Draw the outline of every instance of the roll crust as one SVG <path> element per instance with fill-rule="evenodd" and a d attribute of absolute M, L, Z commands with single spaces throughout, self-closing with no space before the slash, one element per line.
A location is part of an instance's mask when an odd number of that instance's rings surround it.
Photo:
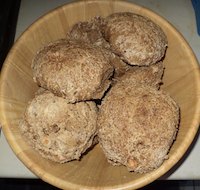
<path fill-rule="evenodd" d="M 100 99 L 103 95 L 110 85 L 111 81 L 109 79 L 113 72 L 113 67 L 110 63 L 110 59 L 104 55 L 104 50 L 100 48 L 87 43 L 74 40 L 61 39 L 61 40 L 56 41 L 49 44 L 40 50 L 35 57 L 32 65 L 34 80 L 40 86 L 51 91 L 52 92 L 57 95 L 65 98 L 67 101 L 72 103 L 80 101 L 95 99 Z"/>
<path fill-rule="evenodd" d="M 36 95 L 34 99 L 30 101 L 26 109 L 24 117 L 20 124 L 20 128 L 23 134 L 32 147 L 38 151 L 43 157 L 51 160 L 56 162 L 63 163 L 72 160 L 76 159 L 80 159 L 82 153 L 84 153 L 92 144 L 93 139 L 96 134 L 96 130 L 97 110 L 96 106 L 94 102 L 81 102 L 74 104 L 70 104 L 64 99 L 55 95 L 48 91 L 38 93 L 40 95 Z"/>
<path fill-rule="evenodd" d="M 166 156 L 175 138 L 177 132 L 179 120 L 179 108 L 173 99 L 168 95 L 162 91 L 158 91 L 154 88 L 148 86 L 122 83 L 117 83 L 110 91 L 105 98 L 100 108 L 100 112 L 98 118 L 98 138 L 101 146 L 109 162 L 114 165 L 125 165 L 129 171 L 134 171 L 140 173 L 145 173 L 150 171 L 159 167 L 168 156 Z"/>
<path fill-rule="evenodd" d="M 120 13 L 115 13 L 111 15 L 106 18 L 105 37 L 110 44 L 112 51 L 117 54 L 125 61 L 131 65 L 137 65 L 141 66 L 154 64 L 155 63 L 162 59 L 165 53 L 167 45 L 167 38 L 162 29 L 156 24 L 149 19 L 140 15 L 128 12 L 122 12 Z"/>

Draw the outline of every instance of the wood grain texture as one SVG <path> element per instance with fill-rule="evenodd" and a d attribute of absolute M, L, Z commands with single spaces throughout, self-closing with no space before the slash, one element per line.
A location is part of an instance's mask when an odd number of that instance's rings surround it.
<path fill-rule="evenodd" d="M 45 181 L 63 189 L 135 189 L 148 184 L 163 175 L 177 163 L 186 151 L 194 138 L 199 126 L 200 118 L 200 77 L 199 66 L 195 57 L 191 49 L 181 35 L 165 20 L 154 13 L 144 8 L 122 1 L 108 1 L 104 0 L 100 1 L 95 0 L 93 1 L 82 1 L 68 4 L 57 9 L 44 16 L 29 27 L 17 41 L 11 50 L 5 62 L 1 73 L 0 92 L 0 118 L 4 133 L 12 149 L 19 158 L 28 168 Z M 121 166 L 114 167 L 107 163 L 102 151 L 98 145 L 91 151 L 82 157 L 81 161 L 75 161 L 64 164 L 58 164 L 44 159 L 28 145 L 24 138 L 22 137 L 18 127 L 19 122 L 23 114 L 27 102 L 32 98 L 37 87 L 32 78 L 31 63 L 34 56 L 37 50 L 49 42 L 64 37 L 71 26 L 78 21 L 83 21 L 97 15 L 106 16 L 114 12 L 121 12 L 124 11 L 131 11 L 148 17 L 161 26 L 168 38 L 169 44 L 164 62 L 165 66 L 164 85 L 161 87 L 168 92 L 179 103 L 181 110 L 181 118 L 180 129 L 176 140 L 169 154 L 170 158 L 158 169 L 148 174 L 137 174 L 128 172 L 125 167 Z"/>

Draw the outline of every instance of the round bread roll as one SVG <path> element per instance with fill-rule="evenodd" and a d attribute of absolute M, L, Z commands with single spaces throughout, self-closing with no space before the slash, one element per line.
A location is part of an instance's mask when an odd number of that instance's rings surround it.
<path fill-rule="evenodd" d="M 74 39 L 82 41 L 93 44 L 94 45 L 102 47 L 109 49 L 110 47 L 109 43 L 105 40 L 102 34 L 103 28 L 105 24 L 104 19 L 101 17 L 95 17 L 91 19 L 91 20 L 83 22 L 79 22 L 74 25 L 67 35 L 67 38 L 70 39 Z"/>
<path fill-rule="evenodd" d="M 65 98 L 68 102 L 72 103 L 80 101 L 95 99 L 100 99 L 103 95 L 110 85 L 111 81 L 109 79 L 113 72 L 113 67 L 110 63 L 110 59 L 104 53 L 105 49 L 99 48 L 87 43 L 74 40 L 66 40 L 63 39 L 56 41 L 49 44 L 40 50 L 36 55 L 33 61 L 32 65 L 34 80 L 40 86 L 44 88 L 49 90 L 57 95 Z"/>
<path fill-rule="evenodd" d="M 132 65 L 137 65 L 141 66 L 153 64 L 157 62 L 162 59 L 166 51 L 167 43 L 167 38 L 166 36 L 160 27 L 149 19 L 140 15 L 128 12 L 123 12 L 119 13 L 115 13 L 111 15 L 106 18 L 105 35 L 106 40 L 109 42 L 114 53 L 118 54 L 123 60 Z"/>
<path fill-rule="evenodd" d="M 160 84 L 162 83 L 162 78 L 164 71 L 164 66 L 163 62 L 158 62 L 158 63 L 148 66 L 132 66 L 132 68 L 127 71 L 126 72 L 124 75 L 115 79 L 115 82 L 121 82 L 129 84 L 134 83 L 142 85 L 147 85 L 155 88 L 158 89 L 160 88 Z"/>
<path fill-rule="evenodd" d="M 27 138 L 29 143 L 45 158 L 49 159 L 56 162 L 63 163 L 72 160 L 76 159 L 80 159 L 82 153 L 84 153 L 92 144 L 93 139 L 96 134 L 96 130 L 97 110 L 96 106 L 94 102 L 81 102 L 73 104 L 68 104 L 66 100 L 60 97 L 55 96 L 55 95 L 48 91 L 46 91 L 37 95 L 36 95 L 34 99 L 30 101 L 25 111 L 25 115 L 22 122 L 20 126 L 23 134 Z"/>
<path fill-rule="evenodd" d="M 108 93 L 101 106 L 97 122 L 98 124 L 98 139 L 103 150 L 109 162 L 114 165 L 125 165 L 129 171 L 134 171 L 140 173 L 145 173 L 157 168 L 162 164 L 164 160 L 168 158 L 168 152 L 172 144 L 175 139 L 178 128 L 179 120 L 179 108 L 173 99 L 165 93 L 144 85 L 134 85 L 123 83 L 117 83 Z"/>

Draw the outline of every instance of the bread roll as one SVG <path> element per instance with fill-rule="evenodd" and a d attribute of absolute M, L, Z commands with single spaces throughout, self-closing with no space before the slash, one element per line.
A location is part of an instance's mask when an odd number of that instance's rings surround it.
<path fill-rule="evenodd" d="M 115 79 L 115 82 L 121 82 L 129 84 L 133 84 L 134 83 L 140 85 L 147 85 L 157 89 L 159 89 L 162 82 L 162 78 L 164 71 L 164 67 L 163 62 L 158 62 L 158 63 L 148 66 L 133 66 L 122 76 Z"/>
<path fill-rule="evenodd" d="M 48 91 L 38 93 L 40 94 L 36 95 L 34 99 L 30 101 L 25 111 L 24 117 L 20 124 L 20 127 L 23 134 L 32 147 L 45 158 L 49 159 L 56 162 L 62 163 L 67 162 L 74 159 L 79 160 L 82 154 L 92 145 L 93 139 L 96 134 L 96 130 L 97 110 L 95 103 L 90 101 L 86 102 L 81 102 L 74 104 L 70 104 L 64 99 L 55 95 Z"/>
<path fill-rule="evenodd" d="M 80 101 L 95 99 L 100 99 L 103 95 L 110 85 L 111 81 L 109 80 L 111 75 L 113 74 L 113 67 L 110 63 L 110 59 L 105 55 L 104 50 L 100 48 L 87 43 L 74 40 L 68 40 L 63 39 L 56 41 L 49 44 L 40 50 L 36 55 L 33 61 L 32 67 L 33 71 L 34 81 L 38 83 L 38 85 L 44 88 L 49 90 L 57 95 L 65 98 L 67 102 L 71 102 L 72 103 Z"/>
<path fill-rule="evenodd" d="M 102 34 L 103 29 L 105 24 L 104 19 L 105 18 L 99 17 L 95 17 L 91 19 L 91 20 L 83 22 L 79 22 L 74 25 L 68 33 L 67 35 L 67 39 L 73 39 L 83 41 L 87 43 L 91 43 L 91 44 L 109 49 L 110 47 L 109 43 L 105 40 Z"/>
<path fill-rule="evenodd" d="M 125 165 L 129 171 L 134 171 L 140 173 L 145 173 L 157 168 L 162 164 L 164 160 L 168 158 L 168 152 L 172 144 L 175 139 L 178 128 L 179 120 L 179 108 L 173 99 L 168 95 L 162 91 L 158 91 L 154 88 L 148 86 L 122 83 L 116 83 L 109 92 L 105 98 L 100 108 L 98 119 L 98 138 L 101 146 L 109 162 L 114 165 Z"/>
<path fill-rule="evenodd" d="M 141 66 L 154 64 L 162 59 L 165 53 L 167 45 L 167 38 L 163 31 L 159 26 L 149 19 L 140 15 L 128 12 L 122 12 L 118 13 L 114 13 L 106 18 L 105 37 L 110 44 L 112 51 L 118 55 L 126 62 L 132 65 L 137 65 Z"/>

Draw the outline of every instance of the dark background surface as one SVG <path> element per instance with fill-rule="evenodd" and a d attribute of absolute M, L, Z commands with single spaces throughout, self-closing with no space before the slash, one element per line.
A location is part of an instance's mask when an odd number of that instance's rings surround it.
<path fill-rule="evenodd" d="M 5 58 L 7 54 L 13 43 L 15 35 L 17 21 L 20 4 L 21 1 L 19 0 L 7 0 L 3 1 L 0 1 L 0 68 L 1 68 Z"/>
<path fill-rule="evenodd" d="M 0 189 L 3 190 L 58 190 L 58 188 L 52 186 L 46 183 L 39 179 L 2 179 L 1 177 L 0 182 Z M 200 180 L 158 180 L 140 189 L 141 190 L 200 190 Z"/>

